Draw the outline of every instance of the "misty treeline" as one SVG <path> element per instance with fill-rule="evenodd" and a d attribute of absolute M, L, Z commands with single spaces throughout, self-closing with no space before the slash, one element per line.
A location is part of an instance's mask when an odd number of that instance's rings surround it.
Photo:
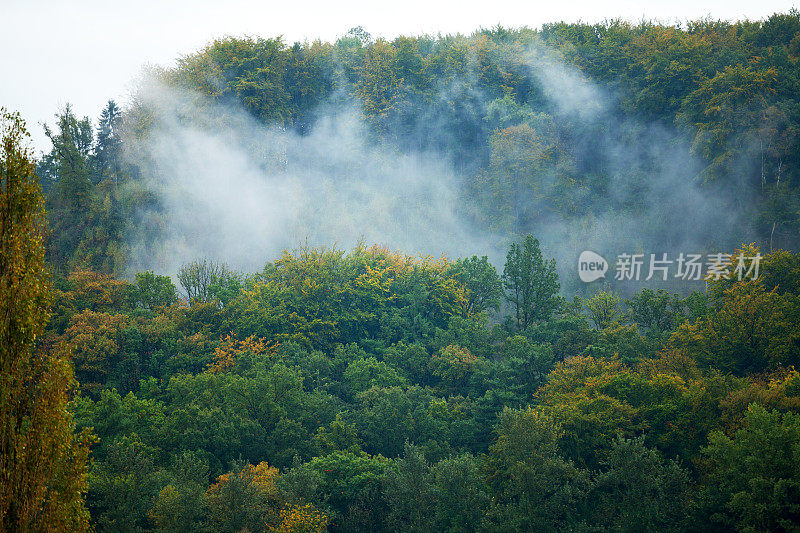
<path fill-rule="evenodd" d="M 65 108 L 46 132 L 54 147 L 36 162 L 51 231 L 46 256 L 54 272 L 49 323 L 37 342 L 62 360 L 69 354 L 79 386 L 68 409 L 86 444 L 92 431 L 91 465 L 79 485 L 96 531 L 693 531 L 789 531 L 800 522 L 800 298 L 800 255 L 785 250 L 797 246 L 800 14 L 793 11 L 758 22 L 695 21 L 679 28 L 651 23 L 549 24 L 538 30 L 494 28 L 468 36 L 373 38 L 359 28 L 333 43 L 284 44 L 280 39 L 225 38 L 179 60 L 176 67 L 147 73 L 124 109 L 110 101 L 96 125 Z M 582 298 L 565 289 L 578 250 L 591 247 L 599 251 L 720 251 L 763 256 L 757 280 L 711 279 L 700 292 L 630 291 L 609 282 Z"/>
<path fill-rule="evenodd" d="M 564 269 L 587 247 L 601 253 L 729 250 L 743 242 L 757 242 L 763 250 L 795 247 L 798 238 L 797 169 L 799 15 L 792 10 L 760 22 L 699 20 L 677 27 L 652 23 L 548 24 L 537 30 L 494 28 L 468 36 L 400 37 L 388 42 L 356 29 L 336 41 L 286 44 L 279 39 L 224 38 L 178 60 L 174 68 L 149 70 L 139 81 L 125 110 L 110 102 L 95 126 L 65 108 L 47 132 L 54 144 L 39 164 L 54 234 L 49 250 L 50 261 L 63 272 L 81 265 L 106 273 L 127 274 L 150 269 L 169 274 L 196 257 L 212 257 L 240 268 L 257 269 L 262 261 L 309 238 L 312 243 L 353 247 L 360 237 L 398 249 L 463 256 L 487 253 L 496 265 L 514 235 L 536 234 Z"/>

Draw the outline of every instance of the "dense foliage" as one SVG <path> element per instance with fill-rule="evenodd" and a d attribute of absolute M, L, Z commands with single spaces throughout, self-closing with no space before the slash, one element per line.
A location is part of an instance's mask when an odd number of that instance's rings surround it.
<path fill-rule="evenodd" d="M 58 344 L 71 347 L 82 393 L 71 402 L 77 422 L 99 436 L 89 477 L 88 505 L 99 530 L 232 531 L 468 530 L 601 529 L 646 530 L 735 529 L 784 530 L 797 519 L 800 376 L 792 367 L 800 362 L 800 294 L 796 293 L 800 256 L 783 252 L 765 256 L 759 280 L 709 282 L 709 292 L 682 297 L 648 289 L 625 301 L 602 290 L 591 299 L 568 301 L 556 295 L 557 284 L 540 293 L 528 323 L 517 319 L 513 286 L 503 293 L 510 303 L 508 320 L 489 319 L 485 308 L 467 303 L 495 298 L 502 279 L 491 264 L 478 257 L 456 261 L 399 255 L 377 247 L 348 251 L 305 248 L 285 253 L 258 273 L 240 274 L 207 260 L 193 263 L 182 272 L 223 278 L 205 298 L 179 299 L 170 278 L 142 272 L 133 283 L 89 271 L 74 271 L 58 285 L 50 333 Z M 530 237 L 509 251 L 505 272 L 526 270 L 547 287 L 552 263 L 538 253 L 538 242 Z"/>
<path fill-rule="evenodd" d="M 123 112 L 110 101 L 94 134 L 91 123 L 65 108 L 48 134 L 54 146 L 38 163 L 52 229 L 47 256 L 56 273 L 52 314 L 45 337 L 55 351 L 71 349 L 80 390 L 70 401 L 74 420 L 97 436 L 88 477 L 87 506 L 97 531 L 691 531 L 793 531 L 800 520 L 800 307 L 800 255 L 788 251 L 800 238 L 798 162 L 800 15 L 795 10 L 760 22 L 696 21 L 682 28 L 649 23 L 551 24 L 538 30 L 494 28 L 470 36 L 373 38 L 357 29 L 333 43 L 284 44 L 280 39 L 223 38 L 180 60 L 176 68 L 158 74 L 165 84 L 200 92 L 212 101 L 240 105 L 257 120 L 307 134 L 323 105 L 357 101 L 374 140 L 407 149 L 437 148 L 466 178 L 461 194 L 476 219 L 513 239 L 500 272 L 486 257 L 435 258 L 362 245 L 349 250 L 307 247 L 285 252 L 256 272 L 239 272 L 220 262 L 198 258 L 170 276 L 127 271 L 132 231 L 158 244 L 162 204 L 123 153 L 126 140 L 145 135 L 152 118 L 146 101 L 135 101 Z M 616 212 L 646 211 L 651 205 L 636 180 L 649 177 L 648 164 L 627 171 L 601 158 L 587 139 L 609 139 L 634 148 L 637 136 L 626 121 L 678 130 L 693 140 L 687 151 L 703 163 L 696 177 L 705 190 L 756 216 L 758 242 L 764 255 L 758 280 L 709 279 L 706 291 L 680 295 L 650 288 L 624 296 L 607 287 L 586 298 L 565 299 L 554 260 L 531 234 L 542 220 L 570 220 L 590 205 Z M 612 111 L 590 123 L 555 106 L 528 62 L 529 54 L 553 55 L 609 91 Z"/>

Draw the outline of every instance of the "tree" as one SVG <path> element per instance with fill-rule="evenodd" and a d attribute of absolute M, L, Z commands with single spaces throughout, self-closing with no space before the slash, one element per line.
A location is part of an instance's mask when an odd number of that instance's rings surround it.
<path fill-rule="evenodd" d="M 611 531 L 685 531 L 684 520 L 688 501 L 688 474 L 674 461 L 664 461 L 658 451 L 645 447 L 643 438 L 633 439 L 618 439 L 613 445 L 609 459 L 605 463 L 606 470 L 596 480 L 595 494 L 596 502 L 592 507 L 598 518 L 597 523 Z"/>
<path fill-rule="evenodd" d="M 727 167 L 742 163 L 736 159 L 743 152 L 748 155 L 747 143 L 753 142 L 758 135 L 757 127 L 751 125 L 760 123 L 768 104 L 768 97 L 774 94 L 779 72 L 774 67 L 765 68 L 754 65 L 735 64 L 721 69 L 712 77 L 702 80 L 698 88 L 685 98 L 683 105 L 684 112 L 678 115 L 696 128 L 693 151 L 706 159 L 708 163 L 702 174 L 705 179 L 714 180 L 725 174 L 735 174 Z"/>
<path fill-rule="evenodd" d="M 478 530 L 489 506 L 490 501 L 484 479 L 479 469 L 479 461 L 470 454 L 465 454 L 443 460 L 434 465 L 432 469 L 432 493 L 434 504 L 435 530 L 457 532 Z"/>
<path fill-rule="evenodd" d="M 540 409 L 511 410 L 507 408 L 500 413 L 496 442 L 491 445 L 486 461 L 487 482 L 494 495 L 490 517 L 495 526 L 491 530 L 507 531 L 568 530 L 579 518 L 591 484 L 588 472 L 577 467 L 559 454 L 557 443 L 561 429 L 555 421 Z"/>
<path fill-rule="evenodd" d="M 168 306 L 178 301 L 177 291 L 171 279 L 167 276 L 156 275 L 151 271 L 137 272 L 135 278 L 136 283 L 135 292 L 136 305 L 144 309 L 153 309 Z"/>
<path fill-rule="evenodd" d="M 239 278 L 226 264 L 204 259 L 191 262 L 182 266 L 178 273 L 178 279 L 190 301 L 194 303 L 204 303 L 216 301 L 223 303 L 230 301 L 240 287 Z"/>
<path fill-rule="evenodd" d="M 442 460 L 432 465 L 425 459 L 422 448 L 406 443 L 403 457 L 395 460 L 396 468 L 389 471 L 384 483 L 384 496 L 390 508 L 388 522 L 390 530 L 413 532 L 444 531 L 456 532 L 480 530 L 482 520 L 489 506 L 488 492 L 478 462 L 472 455 L 466 454 Z"/>
<path fill-rule="evenodd" d="M 433 508 L 434 504 L 431 492 L 431 468 L 419 447 L 406 443 L 404 449 L 404 456 L 396 460 L 396 469 L 390 470 L 384 482 L 384 496 L 390 508 L 388 520 L 393 529 L 410 532 L 431 531 L 433 527 Z"/>
<path fill-rule="evenodd" d="M 554 259 L 548 261 L 543 258 L 538 240 L 528 235 L 522 244 L 512 243 L 508 253 L 502 278 L 504 286 L 508 292 L 506 298 L 513 304 L 518 328 L 525 329 L 537 321 L 549 318 L 558 307 L 560 301 L 558 295 L 560 287 Z"/>
<path fill-rule="evenodd" d="M 93 157 L 95 165 L 95 170 L 98 180 L 113 178 L 116 184 L 120 173 L 120 162 L 121 140 L 119 134 L 121 111 L 113 99 L 108 101 L 99 119 Z"/>
<path fill-rule="evenodd" d="M 254 116 L 266 122 L 291 123 L 289 95 L 283 79 L 289 54 L 281 38 L 274 39 L 225 37 L 216 40 L 200 51 L 182 58 L 178 62 L 178 68 L 171 73 L 173 80 L 182 85 L 213 99 L 224 100 L 233 96 L 238 99 L 244 108 Z"/>
<path fill-rule="evenodd" d="M 488 260 L 486 256 L 480 258 L 473 256 L 469 258 L 458 259 L 450 267 L 450 272 L 464 287 L 467 293 L 465 306 L 465 310 L 468 315 L 477 314 L 490 309 L 499 310 L 500 302 L 502 295 L 502 285 L 495 268 Z"/>
<path fill-rule="evenodd" d="M 107 313 L 98 313 L 88 310 L 72 315 L 69 327 L 65 333 L 65 341 L 72 347 L 76 373 L 81 382 L 84 389 L 88 391 L 96 391 L 106 384 L 109 376 L 113 373 L 115 367 L 123 358 L 121 352 L 121 331 L 128 326 L 129 318 L 125 315 L 114 315 Z"/>
<path fill-rule="evenodd" d="M 329 519 L 326 515 L 318 510 L 312 504 L 288 504 L 285 508 L 280 511 L 279 524 L 275 527 L 270 529 L 271 532 L 278 533 L 322 533 L 326 532 Z"/>
<path fill-rule="evenodd" d="M 519 391 L 524 394 L 526 399 L 541 385 L 546 378 L 548 372 L 552 369 L 554 357 L 552 347 L 548 344 L 534 344 L 524 335 L 515 335 L 506 339 L 501 348 L 502 352 L 503 362 L 508 372 L 508 384 L 517 387 Z"/>
<path fill-rule="evenodd" d="M 403 91 L 403 80 L 397 78 L 397 70 L 394 65 L 397 52 L 393 46 L 385 41 L 380 40 L 365 49 L 365 53 L 356 88 L 356 92 L 362 104 L 364 115 L 377 127 L 386 134 L 386 120 L 397 107 Z"/>
<path fill-rule="evenodd" d="M 450 345 L 443 348 L 433 357 L 429 361 L 429 368 L 432 374 L 440 379 L 440 386 L 442 390 L 457 393 L 466 389 L 469 385 L 473 375 L 487 366 L 487 362 L 481 358 L 475 356 L 467 349 L 457 345 Z"/>
<path fill-rule="evenodd" d="M 337 418 L 330 423 L 327 427 L 320 426 L 313 438 L 314 449 L 318 452 L 314 455 L 327 455 L 336 451 L 340 451 L 351 452 L 356 454 L 360 453 L 363 442 L 358 436 L 357 429 L 354 424 L 350 424 L 344 421 L 338 413 Z"/>
<path fill-rule="evenodd" d="M 0 529 L 8 531 L 84 531 L 89 529 L 87 512 L 84 505 L 88 448 L 87 432 L 75 436 L 72 416 L 67 409 L 68 391 L 75 383 L 67 352 L 58 349 L 46 350 L 40 344 L 48 318 L 51 299 L 50 279 L 44 261 L 44 242 L 46 231 L 44 205 L 31 154 L 25 146 L 28 134 L 20 116 L 0 108 L 0 133 L 2 140 L 0 151 L 0 335 L 0 493 Z"/>
<path fill-rule="evenodd" d="M 800 303 L 793 294 L 780 295 L 774 289 L 768 293 L 759 280 L 747 280 L 734 283 L 726 288 L 722 286 L 722 292 L 715 302 L 716 308 L 693 323 L 683 323 L 671 337 L 670 344 L 690 354 L 700 362 L 724 371 L 741 375 L 773 369 L 777 367 L 800 364 L 800 351 L 797 346 L 800 341 Z"/>
<path fill-rule="evenodd" d="M 78 268 L 90 268 L 98 271 L 121 273 L 125 270 L 123 263 L 129 249 L 127 243 L 127 231 L 133 229 L 134 220 L 140 220 L 136 212 L 154 199 L 151 194 L 143 194 L 142 183 L 121 189 L 116 186 L 116 181 L 121 172 L 121 141 L 119 137 L 119 109 L 111 101 L 100 119 L 96 144 L 89 118 L 77 119 L 69 105 L 56 116 L 55 128 L 45 125 L 45 131 L 52 143 L 51 151 L 42 157 L 38 168 L 43 174 L 43 183 L 47 185 L 48 219 L 54 231 L 48 247 L 48 258 L 58 270 L 72 270 Z"/>
<path fill-rule="evenodd" d="M 788 293 L 800 295 L 800 253 L 794 253 L 783 250 L 778 250 L 764 256 L 761 262 L 759 276 L 760 281 L 766 290 L 770 291 L 774 289 L 777 293 L 782 295 Z M 754 256 L 759 250 L 754 247 L 744 248 L 745 255 L 750 256 Z"/>
<path fill-rule="evenodd" d="M 381 456 L 371 456 L 363 453 L 358 455 L 347 452 L 337 452 L 323 457 L 315 457 L 306 465 L 296 470 L 311 470 L 318 474 L 320 492 L 328 497 L 326 514 L 345 531 L 382 530 L 388 511 L 381 489 L 383 483 L 389 472 L 395 468 L 394 462 Z"/>
<path fill-rule="evenodd" d="M 90 489 L 88 499 L 93 518 L 97 523 L 100 532 L 131 533 L 142 531 L 147 522 L 148 511 L 158 496 L 160 487 L 166 483 L 166 473 L 155 465 L 157 450 L 141 441 L 134 432 L 131 436 L 120 436 L 107 446 L 106 458 L 93 463 L 89 477 Z"/>
<path fill-rule="evenodd" d="M 264 462 L 255 465 L 235 463 L 233 470 L 218 477 L 216 482 L 205 492 L 209 508 L 209 521 L 214 531 L 236 533 L 243 530 L 256 532 L 265 530 L 268 524 L 274 524 L 277 520 L 283 499 L 276 484 L 278 470 Z"/>
<path fill-rule="evenodd" d="M 745 425 L 730 437 L 720 432 L 714 432 L 709 437 L 709 446 L 703 450 L 708 470 L 708 477 L 701 495 L 702 517 L 710 517 L 709 526 L 714 528 L 725 527 L 745 531 L 789 531 L 796 530 L 800 514 L 800 427 L 800 417 L 793 413 L 780 414 L 777 410 L 769 411 L 754 403 L 748 409 L 745 419 Z"/>
<path fill-rule="evenodd" d="M 565 158 L 552 139 L 553 124 L 552 118 L 543 115 L 515 117 L 519 120 L 526 118 L 536 125 L 536 130 L 528 122 L 496 130 L 489 139 L 488 145 L 491 150 L 488 168 L 479 177 L 479 194 L 483 197 L 495 223 L 507 221 L 513 227 L 527 227 L 551 211 L 566 212 L 571 207 L 570 190 L 560 186 L 565 177 L 564 172 L 554 172 L 555 168 L 562 165 L 561 160 Z M 497 116 L 502 100 L 489 105 L 491 115 Z M 517 110 L 518 114 L 523 115 L 525 110 Z"/>
<path fill-rule="evenodd" d="M 631 312 L 631 320 L 640 328 L 649 334 L 657 335 L 670 332 L 676 328 L 685 317 L 684 308 L 684 303 L 676 293 L 672 295 L 667 291 L 660 289 L 656 291 L 648 288 L 644 288 L 629 299 L 625 301 Z"/>
<path fill-rule="evenodd" d="M 598 329 L 602 330 L 619 323 L 621 316 L 619 308 L 620 297 L 614 293 L 604 291 L 600 291 L 591 298 L 585 301 L 589 317 Z"/>
<path fill-rule="evenodd" d="M 396 370 L 386 363 L 382 361 L 377 361 L 374 357 L 364 358 L 362 357 L 351 362 L 345 370 L 342 376 L 342 382 L 346 387 L 347 391 L 351 397 L 355 398 L 357 394 L 375 386 L 382 388 L 396 386 L 401 386 L 405 384 L 405 380 L 398 374 Z"/>
<path fill-rule="evenodd" d="M 52 171 L 53 175 L 45 176 L 55 181 L 55 192 L 59 201 L 71 208 L 82 206 L 86 204 L 91 186 L 90 177 L 90 154 L 94 139 L 91 123 L 88 117 L 79 120 L 73 112 L 71 105 L 67 104 L 61 112 L 56 115 L 58 132 L 48 126 L 44 125 L 45 133 L 52 144 L 52 150 L 43 157 L 43 167 Z"/>
<path fill-rule="evenodd" d="M 86 230 L 86 225 L 92 199 L 93 186 L 90 180 L 91 170 L 90 152 L 93 141 L 92 127 L 88 117 L 80 120 L 74 115 L 71 106 L 67 105 L 61 113 L 56 115 L 57 121 L 57 132 L 45 124 L 45 132 L 52 144 L 52 150 L 43 158 L 42 169 L 48 169 L 48 176 L 53 183 L 48 195 L 48 218 L 53 228 L 53 236 L 48 247 L 48 258 L 58 266 L 65 266 L 78 248 Z"/>

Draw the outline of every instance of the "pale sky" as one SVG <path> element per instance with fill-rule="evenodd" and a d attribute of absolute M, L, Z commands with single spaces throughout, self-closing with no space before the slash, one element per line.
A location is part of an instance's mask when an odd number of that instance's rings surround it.
<path fill-rule="evenodd" d="M 283 36 L 287 42 L 318 39 L 333 40 L 359 24 L 374 36 L 390 38 L 402 34 L 470 33 L 478 28 L 498 25 L 537 27 L 544 23 L 564 20 L 593 22 L 615 17 L 636 21 L 645 18 L 669 22 L 690 20 L 708 16 L 719 19 L 764 18 L 775 12 L 785 12 L 800 2 L 793 0 L 684 0 L 662 1 L 605 0 L 515 1 L 506 0 L 458 1 L 409 0 L 393 1 L 349 1 L 155 0 L 77 0 L 69 2 L 50 0 L 0 0 L 0 106 L 21 112 L 28 123 L 37 151 L 50 149 L 40 124 L 43 120 L 52 123 L 54 113 L 67 102 L 72 103 L 78 115 L 96 119 L 107 100 L 113 98 L 124 106 L 132 81 L 146 64 L 170 66 L 178 56 L 194 51 L 216 37 L 231 35 Z"/>

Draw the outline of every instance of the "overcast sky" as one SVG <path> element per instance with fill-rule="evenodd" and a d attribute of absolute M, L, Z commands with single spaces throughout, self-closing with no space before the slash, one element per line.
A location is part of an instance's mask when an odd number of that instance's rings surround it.
<path fill-rule="evenodd" d="M 710 16 L 721 19 L 760 19 L 798 4 L 792 0 L 675 0 L 667 1 L 627 0 L 556 0 L 536 1 L 480 0 L 323 1 L 169 0 L 79 0 L 70 2 L 53 0 L 0 0 L 0 106 L 20 111 L 29 124 L 36 150 L 50 149 L 39 122 L 53 122 L 53 114 L 69 101 L 78 114 L 96 118 L 107 100 L 113 98 L 124 105 L 132 81 L 146 64 L 170 66 L 178 56 L 194 51 L 217 36 L 234 35 L 284 36 L 287 42 L 318 39 L 332 40 L 360 24 L 373 35 L 390 38 L 400 34 L 473 32 L 477 28 L 497 25 L 539 27 L 542 23 L 558 21 L 599 21 L 607 18 L 656 19 L 667 23 Z"/>

